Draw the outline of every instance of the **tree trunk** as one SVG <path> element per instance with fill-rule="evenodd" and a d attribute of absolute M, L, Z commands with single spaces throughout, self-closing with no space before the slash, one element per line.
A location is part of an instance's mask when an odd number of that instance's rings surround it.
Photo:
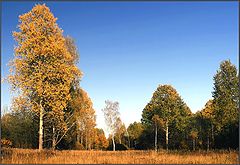
<path fill-rule="evenodd" d="M 81 138 L 80 142 L 83 146 L 83 133 L 81 133 Z"/>
<path fill-rule="evenodd" d="M 166 148 L 168 151 L 168 123 L 166 123 Z"/>
<path fill-rule="evenodd" d="M 195 139 L 193 139 L 193 151 L 195 151 Z"/>
<path fill-rule="evenodd" d="M 121 137 L 120 135 L 119 138 L 119 143 L 122 144 Z"/>
<path fill-rule="evenodd" d="M 209 134 L 207 137 L 207 151 L 209 151 Z"/>
<path fill-rule="evenodd" d="M 88 150 L 91 150 L 91 140 L 90 138 L 88 145 Z"/>
<path fill-rule="evenodd" d="M 55 150 L 56 145 L 55 132 L 55 126 L 53 126 L 53 135 L 52 139 L 53 137 L 52 142 L 52 149 Z"/>
<path fill-rule="evenodd" d="M 126 130 L 127 135 L 128 139 L 128 147 L 131 148 L 130 145 L 130 140 L 128 131 Z"/>
<path fill-rule="evenodd" d="M 88 148 L 88 141 L 87 134 L 86 132 L 86 136 L 85 139 L 86 137 L 85 143 L 86 151 Z"/>
<path fill-rule="evenodd" d="M 43 148 L 43 108 L 40 100 L 40 109 L 39 124 L 39 150 L 42 150 Z"/>
<path fill-rule="evenodd" d="M 76 140 L 79 144 L 80 140 L 80 132 L 78 130 Z"/>
<path fill-rule="evenodd" d="M 158 134 L 157 129 L 157 124 L 155 124 L 155 150 L 157 153 L 157 132 Z"/>
<path fill-rule="evenodd" d="M 129 139 L 129 136 L 128 139 L 128 145 L 130 149 L 131 147 L 131 143 Z"/>
<path fill-rule="evenodd" d="M 113 147 L 113 151 L 115 151 L 115 145 L 114 136 L 112 136 Z"/>
<path fill-rule="evenodd" d="M 212 144 L 211 147 L 213 150 L 214 146 L 214 132 L 213 128 L 214 130 L 213 125 L 212 123 L 211 128 L 212 138 L 211 136 L 212 140 Z"/>

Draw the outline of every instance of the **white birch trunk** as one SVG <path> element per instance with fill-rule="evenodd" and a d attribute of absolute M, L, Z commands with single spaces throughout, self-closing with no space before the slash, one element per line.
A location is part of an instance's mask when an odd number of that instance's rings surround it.
<path fill-rule="evenodd" d="M 83 146 L 83 133 L 81 133 L 81 138 L 80 142 Z"/>
<path fill-rule="evenodd" d="M 113 145 L 113 151 L 115 151 L 115 143 L 114 136 L 112 137 Z"/>
<path fill-rule="evenodd" d="M 52 139 L 53 137 L 52 142 L 52 149 L 55 150 L 56 145 L 55 132 L 55 126 L 53 126 L 53 135 Z"/>
<path fill-rule="evenodd" d="M 168 133 L 169 135 L 168 130 L 168 121 L 166 124 L 166 148 L 168 151 Z"/>
<path fill-rule="evenodd" d="M 41 100 L 40 103 L 40 109 L 39 124 L 39 150 L 42 150 L 43 148 L 43 108 L 41 104 Z"/>

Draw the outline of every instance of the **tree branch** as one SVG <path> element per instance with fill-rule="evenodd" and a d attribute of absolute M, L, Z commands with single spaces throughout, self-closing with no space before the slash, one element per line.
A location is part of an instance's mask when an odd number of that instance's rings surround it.
<path fill-rule="evenodd" d="M 66 134 L 76 123 L 75 121 L 68 129 L 61 137 L 56 143 L 56 146 Z"/>

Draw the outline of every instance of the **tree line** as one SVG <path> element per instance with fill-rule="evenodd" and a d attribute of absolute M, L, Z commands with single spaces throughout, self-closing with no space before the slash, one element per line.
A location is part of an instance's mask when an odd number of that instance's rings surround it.
<path fill-rule="evenodd" d="M 237 68 L 228 60 L 221 62 L 220 66 L 213 78 L 214 82 L 214 86 L 211 99 L 206 103 L 204 108 L 194 113 L 191 112 L 189 108 L 174 88 L 169 85 L 159 85 L 148 104 L 145 107 L 142 112 L 142 118 L 140 123 L 134 122 L 128 127 L 128 131 L 130 134 L 131 143 L 135 149 L 153 149 L 158 150 L 162 148 L 167 149 L 193 149 L 191 150 L 200 149 L 230 149 L 228 148 L 237 149 L 239 146 L 239 82 Z"/>
<path fill-rule="evenodd" d="M 121 141 L 124 141 L 124 145 L 132 149 L 155 149 L 155 151 L 163 149 L 171 149 L 192 150 L 201 149 L 205 150 L 216 149 L 239 149 L 239 81 L 237 68 L 228 60 L 220 62 L 220 66 L 213 78 L 214 81 L 212 94 L 212 98 L 207 101 L 203 109 L 196 112 L 197 113 L 192 113 L 190 109 L 180 96 L 176 89 L 170 85 L 159 85 L 153 94 L 151 99 L 147 105 L 143 108 L 141 122 L 137 122 L 131 123 L 122 135 Z M 112 141 L 114 146 L 114 141 L 113 137 L 115 136 L 116 132 L 112 131 Z M 116 123 L 113 130 L 119 128 Z M 109 107 L 109 102 L 106 102 L 106 108 Z M 117 112 L 118 107 L 114 108 Z M 112 126 L 108 124 L 111 130 Z M 111 105 L 117 104 L 112 102 Z M 112 107 L 108 109 L 111 111 Z"/>
<path fill-rule="evenodd" d="M 80 83 L 83 73 L 78 69 L 77 65 L 79 61 L 79 54 L 73 38 L 69 36 L 63 36 L 63 31 L 58 27 L 57 20 L 46 5 L 37 5 L 29 12 L 19 16 L 19 31 L 12 33 L 18 45 L 14 49 L 14 58 L 10 63 L 10 74 L 7 79 L 13 89 L 18 95 L 13 99 L 10 112 L 4 114 L 1 118 L 1 144 L 21 148 L 37 148 L 41 150 L 45 148 L 58 149 L 114 150 L 137 149 L 154 149 L 157 151 L 161 149 L 184 149 L 188 150 L 205 149 L 238 148 L 239 131 L 239 91 L 238 84 L 239 82 L 237 68 L 228 60 L 222 62 L 216 74 L 213 78 L 214 82 L 214 88 L 212 94 L 212 99 L 208 101 L 203 109 L 193 114 L 176 89 L 170 85 L 159 85 L 148 104 L 143 108 L 141 122 L 137 122 L 131 123 L 128 127 L 122 122 L 119 111 L 119 103 L 109 100 L 105 101 L 105 106 L 102 110 L 110 134 L 107 139 L 103 130 L 96 127 L 96 117 L 92 102 L 86 91 L 81 88 Z"/>

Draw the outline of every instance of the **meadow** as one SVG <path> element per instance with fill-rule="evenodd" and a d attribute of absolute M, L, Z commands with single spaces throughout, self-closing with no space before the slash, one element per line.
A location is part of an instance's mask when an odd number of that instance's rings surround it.
<path fill-rule="evenodd" d="M 239 164 L 238 159 L 238 152 L 233 150 L 227 151 L 229 150 L 205 151 L 197 151 L 193 152 L 187 151 L 164 151 L 164 150 L 157 152 L 151 150 L 145 151 L 127 150 L 129 151 L 92 151 L 70 150 L 64 150 L 60 151 L 58 150 L 54 151 L 50 150 L 44 150 L 40 152 L 38 150 L 28 149 L 6 149 L 2 151 L 1 159 L 1 163 L 6 164 L 54 164 L 58 163 L 65 164 Z"/>
<path fill-rule="evenodd" d="M 214 6 L 213 15 L 202 12 L 209 8 L 209 4 L 194 5 L 168 4 L 147 4 L 148 8 L 121 3 L 121 9 L 116 10 L 115 6 L 102 4 L 98 7 L 92 4 L 87 5 L 87 10 L 82 8 L 87 4 L 43 4 L 34 2 L 23 5 L 4 3 L 3 18 L 7 18 L 4 22 L 4 53 L 3 68 L 4 96 L 1 119 L 1 146 L 6 147 L 1 152 L 0 163 L 9 164 L 125 164 L 239 164 L 238 153 L 235 149 L 239 147 L 239 72 L 236 59 L 236 52 L 227 50 L 237 50 L 236 43 L 237 30 L 233 28 L 237 23 L 237 15 L 238 3 L 225 6 Z M 161 148 L 159 152 L 151 150 L 132 150 L 136 149 L 153 149 Z M 179 32 L 173 33 L 172 27 L 179 27 Z M 217 149 L 221 150 L 202 151 L 197 149 Z M 96 119 L 104 116 L 105 123 Z M 106 13 L 101 12 L 100 7 L 106 8 Z M 202 20 L 198 25 L 195 18 Z M 53 150 L 41 150 L 49 147 Z M 85 50 L 80 55 L 78 50 Z M 77 39 L 71 38 L 72 33 Z M 194 151 L 182 151 L 188 149 Z M 167 151 L 163 149 L 172 149 Z"/>

